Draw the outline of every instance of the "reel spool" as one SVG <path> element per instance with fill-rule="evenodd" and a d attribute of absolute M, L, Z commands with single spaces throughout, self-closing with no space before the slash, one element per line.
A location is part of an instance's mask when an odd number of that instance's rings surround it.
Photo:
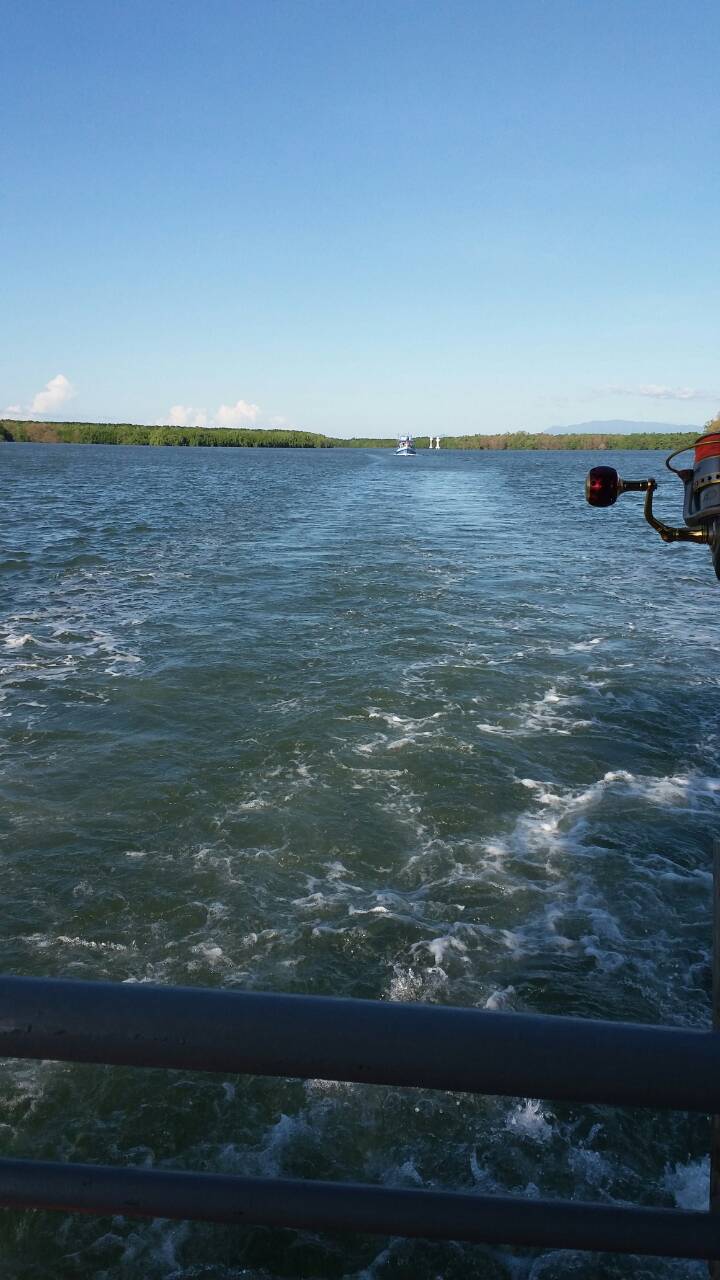
<path fill-rule="evenodd" d="M 587 475 L 585 488 L 586 500 L 592 507 L 611 507 L 624 492 L 645 492 L 644 517 L 664 542 L 692 542 L 710 545 L 716 575 L 720 580 L 720 431 L 713 430 L 700 437 L 693 446 L 686 446 L 669 455 L 665 464 L 682 481 L 684 488 L 683 527 L 670 526 L 656 517 L 653 510 L 653 497 L 657 487 L 656 479 L 623 481 L 615 469 L 604 465 L 593 467 Z M 693 466 L 685 468 L 673 466 L 673 460 L 694 448 Z"/>

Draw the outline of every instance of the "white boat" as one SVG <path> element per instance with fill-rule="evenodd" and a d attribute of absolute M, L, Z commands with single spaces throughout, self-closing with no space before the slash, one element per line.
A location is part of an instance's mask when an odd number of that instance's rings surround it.
<path fill-rule="evenodd" d="M 415 444 L 411 435 L 407 434 L 399 438 L 398 445 L 395 452 L 397 456 L 410 456 L 416 454 Z"/>

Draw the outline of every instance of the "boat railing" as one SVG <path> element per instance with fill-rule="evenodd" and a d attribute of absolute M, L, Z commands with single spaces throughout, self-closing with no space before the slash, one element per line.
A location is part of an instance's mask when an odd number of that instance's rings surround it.
<path fill-rule="evenodd" d="M 720 1032 L 578 1018 L 342 998 L 23 977 L 0 978 L 0 1053 L 3 1057 L 340 1081 L 702 1113 L 720 1114 Z M 386 1187 L 323 1181 L 249 1178 L 172 1170 L 0 1158 L 0 1207 L 180 1219 L 413 1236 L 475 1242 L 704 1259 L 720 1258 L 720 1213 Z"/>

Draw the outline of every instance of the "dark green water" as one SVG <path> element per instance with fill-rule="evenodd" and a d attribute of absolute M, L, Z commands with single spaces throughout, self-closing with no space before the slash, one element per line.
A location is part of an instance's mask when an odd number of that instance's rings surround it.
<path fill-rule="evenodd" d="M 717 674 L 720 595 L 705 551 L 661 546 L 629 497 L 612 513 L 591 512 L 581 496 L 588 455 L 442 453 L 397 460 L 390 452 L 149 449 L 12 445 L 0 449 L 5 515 L 0 573 L 3 968 L 14 973 L 353 995 L 707 1026 L 709 1019 L 710 847 L 718 812 Z M 23 1156 L 566 1196 L 602 1201 L 705 1207 L 708 1131 L 705 1119 L 358 1086 L 7 1062 L 0 1070 L 3 1152 Z M 286 1278 L 557 1280 L 561 1277 L 703 1277 L 699 1264 L 478 1249 L 422 1242 L 26 1214 L 1 1217 L 0 1274 L 10 1277 Z M 660 455 L 623 453 L 617 464 L 629 474 L 660 474 Z M 669 479 L 659 506 L 670 515 L 675 482 Z"/>

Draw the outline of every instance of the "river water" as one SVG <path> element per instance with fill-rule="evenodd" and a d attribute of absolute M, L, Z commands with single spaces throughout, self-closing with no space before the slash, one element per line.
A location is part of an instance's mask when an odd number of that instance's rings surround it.
<path fill-rule="evenodd" d="M 664 547 L 642 522 L 639 499 L 628 497 L 612 512 L 591 511 L 582 500 L 583 475 L 595 457 L 579 453 L 432 453 L 399 460 L 389 451 L 301 451 L 7 445 L 0 450 L 4 500 L 1 645 L 3 970 L 23 974 L 332 994 L 708 1026 L 712 838 L 718 819 L 718 588 L 705 550 Z M 706 1118 L 365 1086 L 8 1062 L 0 1067 L 0 1121 L 5 1155 L 290 1176 L 703 1208 L 708 1187 Z M 253 1229 L 24 1214 L 0 1217 L 2 1275 L 29 1277 L 419 1280 L 704 1277 L 703 1265 Z M 617 463 L 627 475 L 661 474 L 661 454 L 622 453 Z M 660 487 L 660 513 L 676 516 L 674 479 Z"/>

